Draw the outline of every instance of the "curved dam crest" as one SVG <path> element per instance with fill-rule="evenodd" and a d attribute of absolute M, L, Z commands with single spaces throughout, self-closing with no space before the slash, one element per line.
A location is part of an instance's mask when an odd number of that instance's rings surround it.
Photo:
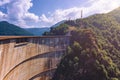
<path fill-rule="evenodd" d="M 69 36 L 46 36 L 40 37 L 18 36 L 10 36 L 12 37 L 2 36 L 4 37 L 0 37 L 0 80 L 50 80 L 60 61 L 62 56 L 66 51 L 67 48 L 69 44 Z"/>

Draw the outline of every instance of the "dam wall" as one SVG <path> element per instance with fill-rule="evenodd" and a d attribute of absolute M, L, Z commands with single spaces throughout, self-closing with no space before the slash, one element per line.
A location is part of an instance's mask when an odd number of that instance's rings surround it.
<path fill-rule="evenodd" d="M 68 48 L 69 42 L 69 37 L 67 36 L 51 36 L 41 37 L 30 37 L 14 36 L 10 37 L 4 36 L 5 37 L 0 37 L 0 80 L 50 80 L 60 61 L 62 56 L 66 51 L 67 46 Z"/>

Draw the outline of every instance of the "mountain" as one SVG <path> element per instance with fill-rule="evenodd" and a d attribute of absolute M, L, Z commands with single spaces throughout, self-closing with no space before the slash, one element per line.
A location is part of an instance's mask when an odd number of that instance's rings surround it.
<path fill-rule="evenodd" d="M 113 16 L 116 20 L 116 21 L 120 23 L 120 7 L 108 13 L 108 15 Z"/>
<path fill-rule="evenodd" d="M 64 35 L 68 32 L 71 32 L 71 38 L 70 45 L 68 49 L 68 53 L 65 54 L 55 73 L 57 75 L 54 75 L 53 80 L 57 79 L 58 80 L 120 80 L 120 71 L 120 14 L 120 8 L 118 8 L 106 14 L 96 14 L 82 19 L 70 20 L 66 21 L 58 26 L 54 28 L 51 29 L 49 33 L 48 31 L 46 35 Z M 62 29 L 62 33 L 58 31 Z M 76 61 L 80 61 L 82 63 L 80 63 Z M 77 46 L 76 44 L 75 42 L 77 42 Z M 99 78 L 99 79 L 96 78 L 100 77 Z"/>
<path fill-rule="evenodd" d="M 89 29 L 82 29 L 80 30 L 71 32 L 71 43 L 66 53 L 62 59 L 52 79 L 53 80 L 120 80 L 120 71 L 116 65 L 108 55 L 109 54 L 100 47 L 102 46 L 97 40 L 97 38 L 93 31 Z"/>
<path fill-rule="evenodd" d="M 63 20 L 57 23 L 50 27 L 56 27 L 65 22 L 67 20 Z"/>
<path fill-rule="evenodd" d="M 54 28 L 65 22 L 67 20 L 63 20 L 53 25 L 49 28 L 48 27 L 42 28 L 26 28 L 24 29 L 32 33 L 36 36 L 40 36 L 44 34 L 42 33 L 46 33 L 50 31 L 50 28 Z"/>
<path fill-rule="evenodd" d="M 36 36 L 41 36 L 44 32 L 49 31 L 50 28 L 46 27 L 47 28 L 24 28 L 24 29 L 33 34 Z"/>
<path fill-rule="evenodd" d="M 5 21 L 1 21 L 0 24 L 0 35 L 3 36 L 32 36 L 33 34 L 15 25 L 9 23 Z"/>

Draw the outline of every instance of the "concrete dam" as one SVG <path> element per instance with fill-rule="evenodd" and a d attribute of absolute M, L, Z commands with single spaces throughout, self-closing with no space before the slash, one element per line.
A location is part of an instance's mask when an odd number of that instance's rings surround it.
<path fill-rule="evenodd" d="M 62 56 L 66 51 L 67 48 L 69 44 L 69 36 L 46 36 L 38 37 L 20 36 L 3 36 L 1 37 L 0 38 L 0 80 L 50 80 L 60 61 Z"/>

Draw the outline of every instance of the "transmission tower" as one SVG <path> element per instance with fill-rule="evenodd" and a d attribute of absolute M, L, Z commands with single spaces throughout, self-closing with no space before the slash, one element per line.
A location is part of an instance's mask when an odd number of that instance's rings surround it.
<path fill-rule="evenodd" d="M 81 10 L 81 16 L 80 23 L 80 27 L 83 28 L 84 27 L 83 24 L 83 19 L 82 21 L 83 17 L 83 10 Z"/>

